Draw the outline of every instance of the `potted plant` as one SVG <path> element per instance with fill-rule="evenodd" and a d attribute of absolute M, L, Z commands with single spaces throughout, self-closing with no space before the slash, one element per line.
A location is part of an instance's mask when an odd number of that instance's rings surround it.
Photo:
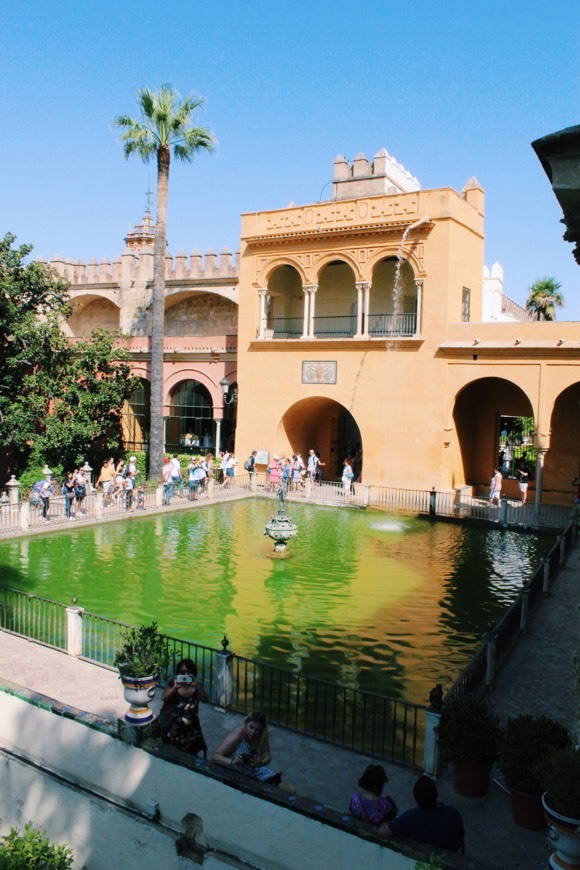
<path fill-rule="evenodd" d="M 499 719 L 487 706 L 483 700 L 471 693 L 457 696 L 445 704 L 438 727 L 439 744 L 445 756 L 453 762 L 454 774 L 454 788 L 460 794 L 472 797 L 480 796 L 486 793 L 492 764 L 497 758 L 502 735 Z"/>
<path fill-rule="evenodd" d="M 552 858 L 550 866 L 563 866 L 571 868 L 580 868 L 580 838 L 577 833 L 580 829 L 580 748 L 568 748 L 553 750 L 545 755 L 536 765 L 534 771 L 544 790 L 542 802 L 546 820 L 548 824 L 550 841 L 556 847 L 556 854 Z"/>
<path fill-rule="evenodd" d="M 550 750 L 567 748 L 571 745 L 569 733 L 565 727 L 558 722 L 544 715 L 540 716 L 525 714 L 508 720 L 499 759 L 499 767 L 511 794 L 513 818 L 517 824 L 531 830 L 541 830 L 546 824 L 541 803 L 541 796 L 544 789 L 536 773 L 536 765 Z"/>
<path fill-rule="evenodd" d="M 138 628 L 128 628 L 121 632 L 121 644 L 115 654 L 114 664 L 118 667 L 125 697 L 130 706 L 124 717 L 127 722 L 133 725 L 147 725 L 153 720 L 153 714 L 149 707 L 149 701 L 153 698 L 160 673 L 167 667 L 169 660 L 167 639 L 159 633 L 157 623 L 153 622 L 149 625 Z"/>

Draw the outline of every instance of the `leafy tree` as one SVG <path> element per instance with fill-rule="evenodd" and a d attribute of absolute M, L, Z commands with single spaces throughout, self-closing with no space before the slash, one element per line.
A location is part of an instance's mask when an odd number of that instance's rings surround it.
<path fill-rule="evenodd" d="M 165 267 L 167 224 L 167 203 L 171 149 L 176 159 L 190 163 L 199 150 L 213 151 L 215 139 L 206 127 L 190 127 L 192 115 L 205 102 L 202 98 L 190 96 L 183 99 L 167 84 L 162 84 L 157 93 L 145 88 L 137 89 L 137 99 L 141 120 L 126 116 L 117 116 L 113 124 L 124 129 L 121 138 L 126 159 L 136 153 L 145 163 L 156 157 L 157 162 L 157 218 L 154 251 L 154 274 L 152 300 L 151 375 L 150 408 L 150 472 L 152 477 L 160 477 L 163 460 L 163 408 L 162 404 L 165 296 Z"/>
<path fill-rule="evenodd" d="M 529 295 L 525 305 L 526 310 L 532 315 L 533 319 L 540 321 L 552 321 L 556 319 L 556 309 L 564 306 L 564 297 L 560 291 L 561 285 L 554 277 L 545 277 L 534 282 L 529 289 Z"/>
<path fill-rule="evenodd" d="M 116 333 L 97 330 L 90 337 L 72 340 L 62 331 L 62 323 L 70 314 L 68 286 L 55 271 L 42 263 L 24 261 L 32 251 L 30 244 L 14 248 L 15 237 L 8 233 L 0 242 L 0 441 L 12 464 L 22 469 L 27 462 L 52 463 L 72 467 L 90 455 L 94 462 L 103 452 L 119 448 L 121 409 L 133 386 L 127 353 L 115 346 Z"/>

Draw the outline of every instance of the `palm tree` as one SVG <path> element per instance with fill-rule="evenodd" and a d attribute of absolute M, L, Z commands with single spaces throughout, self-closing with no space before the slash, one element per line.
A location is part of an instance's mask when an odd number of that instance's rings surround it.
<path fill-rule="evenodd" d="M 530 294 L 525 305 L 526 310 L 531 314 L 533 319 L 540 321 L 552 321 L 556 319 L 555 308 L 564 306 L 564 297 L 560 291 L 561 285 L 554 277 L 545 277 L 534 282 L 529 288 Z"/>
<path fill-rule="evenodd" d="M 144 87 L 136 91 L 141 120 L 136 120 L 128 116 L 116 116 L 114 126 L 123 127 L 124 131 L 120 138 L 126 159 L 135 153 L 145 162 L 149 162 L 155 155 L 157 160 L 157 218 L 154 251 L 154 264 L 152 304 L 150 420 L 150 473 L 152 477 L 160 477 L 162 468 L 164 443 L 163 432 L 163 381 L 165 266 L 167 223 L 167 203 L 171 147 L 175 158 L 189 163 L 199 150 L 214 151 L 215 140 L 211 132 L 205 127 L 191 127 L 191 118 L 196 109 L 204 105 L 203 97 L 189 96 L 183 99 L 167 84 L 163 84 L 156 93 Z"/>

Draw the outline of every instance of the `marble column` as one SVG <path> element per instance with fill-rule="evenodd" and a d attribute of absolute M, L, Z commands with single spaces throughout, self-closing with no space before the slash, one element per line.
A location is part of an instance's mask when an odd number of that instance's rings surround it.
<path fill-rule="evenodd" d="M 267 288 L 258 288 L 259 300 L 259 316 L 258 339 L 264 339 L 265 335 L 264 336 L 266 325 L 266 304 Z"/>

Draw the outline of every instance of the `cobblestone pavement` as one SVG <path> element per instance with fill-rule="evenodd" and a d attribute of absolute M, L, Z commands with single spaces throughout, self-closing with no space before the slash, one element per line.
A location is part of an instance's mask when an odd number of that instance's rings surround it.
<path fill-rule="evenodd" d="M 528 630 L 520 639 L 488 699 L 503 720 L 520 713 L 547 713 L 571 728 L 575 728 L 577 710 L 572 658 L 580 636 L 580 550 L 577 546 L 553 585 L 551 594 L 540 602 L 532 615 Z M 93 713 L 114 722 L 123 714 L 126 707 L 117 673 L 71 657 L 63 653 L 0 631 L 0 677 L 81 710 Z M 453 793 L 450 770 L 445 769 L 438 780 L 439 797 L 459 808 L 465 820 L 467 852 L 457 866 L 495 870 L 539 870 L 546 867 L 549 851 L 545 833 L 525 831 L 512 821 L 509 795 L 493 780 L 486 796 L 478 799 L 464 798 Z M 299 794 L 340 810 L 345 810 L 360 773 L 373 759 L 277 728 L 271 727 L 273 766 L 293 782 Z M 242 718 L 234 713 L 222 713 L 207 705 L 202 705 L 201 720 L 210 751 Z M 402 810 L 412 805 L 412 788 L 416 772 L 387 763 L 389 778 L 387 789 Z"/>

